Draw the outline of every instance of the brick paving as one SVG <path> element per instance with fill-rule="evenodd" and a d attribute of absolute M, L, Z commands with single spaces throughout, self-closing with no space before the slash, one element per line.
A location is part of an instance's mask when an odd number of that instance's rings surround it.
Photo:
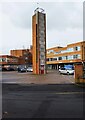
<path fill-rule="evenodd" d="M 68 84 L 76 82 L 74 80 L 74 76 L 72 75 L 60 75 L 58 71 L 56 70 L 48 70 L 46 75 L 35 75 L 31 72 L 21 73 L 16 72 L 18 71 L 10 72 L 3 72 L 2 75 L 2 82 L 5 83 L 12 83 L 27 84 Z"/>

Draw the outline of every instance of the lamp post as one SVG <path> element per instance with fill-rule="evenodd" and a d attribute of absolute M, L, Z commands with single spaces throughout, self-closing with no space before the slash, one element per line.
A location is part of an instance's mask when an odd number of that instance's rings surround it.
<path fill-rule="evenodd" d="M 27 69 L 27 63 L 28 57 L 25 57 L 25 66 Z"/>

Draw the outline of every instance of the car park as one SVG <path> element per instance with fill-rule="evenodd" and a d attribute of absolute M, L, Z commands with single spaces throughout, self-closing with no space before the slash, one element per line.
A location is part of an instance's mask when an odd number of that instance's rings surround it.
<path fill-rule="evenodd" d="M 63 68 L 59 69 L 60 74 L 68 74 L 66 75 L 74 74 L 74 69 L 68 69 Z"/>

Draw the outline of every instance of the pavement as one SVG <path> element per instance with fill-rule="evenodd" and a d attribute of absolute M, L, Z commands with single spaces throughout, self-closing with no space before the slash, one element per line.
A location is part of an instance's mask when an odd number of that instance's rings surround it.
<path fill-rule="evenodd" d="M 49 70 L 46 75 L 35 75 L 31 72 L 19 73 L 17 71 L 9 72 L 2 72 L 2 81 L 0 82 L 5 83 L 12 83 L 15 84 L 13 83 L 17 84 L 15 83 L 22 84 L 66 84 L 75 83 L 74 78 L 74 76 L 72 75 L 61 75 L 60 76 L 59 71 L 55 70 Z"/>

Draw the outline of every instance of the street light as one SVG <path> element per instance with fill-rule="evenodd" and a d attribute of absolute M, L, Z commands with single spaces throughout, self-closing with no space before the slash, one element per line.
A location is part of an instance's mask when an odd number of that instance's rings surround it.
<path fill-rule="evenodd" d="M 25 57 L 25 65 L 27 69 L 27 63 L 28 57 Z"/>

